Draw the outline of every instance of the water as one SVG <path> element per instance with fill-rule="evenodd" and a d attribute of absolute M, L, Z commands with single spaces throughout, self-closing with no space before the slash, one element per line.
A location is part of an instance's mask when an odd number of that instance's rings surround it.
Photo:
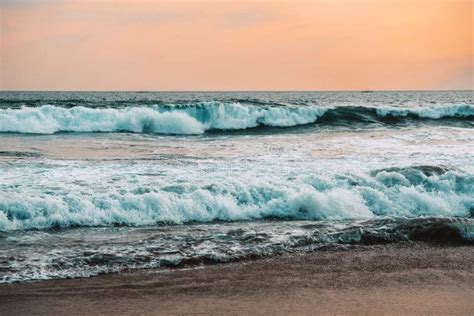
<path fill-rule="evenodd" d="M 157 268 L 233 261 L 290 252 L 314 251 L 322 247 L 359 243 L 378 243 L 423 240 L 442 242 L 471 242 L 474 238 L 474 104 L 472 91 L 459 92 L 235 92 L 231 93 L 95 92 L 0 92 L 0 282 L 88 276 L 137 268 Z"/>

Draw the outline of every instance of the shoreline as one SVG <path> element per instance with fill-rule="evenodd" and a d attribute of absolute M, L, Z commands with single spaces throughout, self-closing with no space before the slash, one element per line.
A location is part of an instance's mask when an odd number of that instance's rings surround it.
<path fill-rule="evenodd" d="M 139 270 L 87 278 L 40 281 L 0 285 L 0 314 L 121 314 L 222 314 L 269 314 L 348 314 L 415 314 L 419 313 L 442 314 L 469 314 L 474 312 L 474 248 L 470 246 L 451 246 L 431 244 L 419 242 L 369 246 L 351 246 L 343 250 L 318 251 L 310 253 L 276 256 L 271 258 L 181 269 L 157 270 Z"/>

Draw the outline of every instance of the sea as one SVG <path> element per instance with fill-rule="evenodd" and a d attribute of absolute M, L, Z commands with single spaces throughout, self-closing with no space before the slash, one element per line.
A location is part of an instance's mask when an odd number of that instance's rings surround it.
<path fill-rule="evenodd" d="M 323 251 L 364 245 L 425 242 L 448 244 L 474 244 L 474 100 L 473 91 L 235 92 L 4 92 L 0 94 L 0 283 L 84 277 L 142 269 L 171 269 L 267 258 L 271 256 Z"/>

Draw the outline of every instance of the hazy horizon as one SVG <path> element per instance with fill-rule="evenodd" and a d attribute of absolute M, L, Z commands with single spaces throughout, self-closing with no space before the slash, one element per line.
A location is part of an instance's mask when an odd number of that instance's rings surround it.
<path fill-rule="evenodd" d="M 257 92 L 281 93 L 290 92 L 299 92 L 303 93 L 308 92 L 349 92 L 347 93 L 356 92 L 450 92 L 448 91 L 459 92 L 474 91 L 474 87 L 470 89 L 426 89 L 412 90 L 408 89 L 380 90 L 365 89 L 355 90 L 286 90 L 219 90 L 0 90 L 0 92 L 105 92 L 103 93 L 112 92 L 120 92 L 143 93 L 188 93 L 203 93 L 222 92 L 226 93 L 241 92 L 250 92 L 248 93 Z"/>

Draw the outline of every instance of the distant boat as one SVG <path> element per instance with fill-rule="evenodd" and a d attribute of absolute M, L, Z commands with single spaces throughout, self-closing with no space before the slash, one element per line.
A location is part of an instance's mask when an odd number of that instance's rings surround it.
<path fill-rule="evenodd" d="M 361 93 L 371 93 L 374 91 L 370 90 L 362 90 Z"/>

